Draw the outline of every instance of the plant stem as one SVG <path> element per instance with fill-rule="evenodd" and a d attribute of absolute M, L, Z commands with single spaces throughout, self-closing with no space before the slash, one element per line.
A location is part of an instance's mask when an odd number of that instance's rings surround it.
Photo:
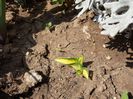
<path fill-rule="evenodd" d="M 6 36 L 6 29 L 5 16 L 5 1 L 7 0 L 0 0 L 0 37 L 1 35 L 3 40 L 4 40 Z"/>

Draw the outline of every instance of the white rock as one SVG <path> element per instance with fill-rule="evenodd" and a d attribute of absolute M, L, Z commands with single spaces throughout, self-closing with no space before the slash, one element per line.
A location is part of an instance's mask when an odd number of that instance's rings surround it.
<path fill-rule="evenodd" d="M 106 57 L 107 60 L 111 60 L 112 58 L 109 56 Z"/>
<path fill-rule="evenodd" d="M 103 44 L 103 48 L 106 48 L 106 46 L 107 45 Z"/>
<path fill-rule="evenodd" d="M 24 81 L 26 84 L 27 85 L 30 87 L 32 87 L 36 85 L 38 83 L 42 81 L 42 76 L 37 73 L 36 71 L 32 70 L 30 71 L 25 73 L 24 76 Z"/>

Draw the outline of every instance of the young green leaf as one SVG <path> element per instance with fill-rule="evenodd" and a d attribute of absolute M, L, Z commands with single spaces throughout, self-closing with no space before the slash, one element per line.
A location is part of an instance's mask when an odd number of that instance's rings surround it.
<path fill-rule="evenodd" d="M 49 22 L 45 24 L 46 27 L 50 29 L 52 26 L 52 22 Z"/>
<path fill-rule="evenodd" d="M 78 60 L 77 58 L 58 58 L 54 60 L 56 61 L 63 64 L 68 65 L 76 64 Z"/>
<path fill-rule="evenodd" d="M 83 67 L 83 76 L 87 79 L 89 79 L 89 73 L 87 68 L 85 67 Z"/>
<path fill-rule="evenodd" d="M 82 71 L 82 65 L 78 64 L 74 64 L 70 66 L 73 68 L 77 71 L 79 70 Z"/>
<path fill-rule="evenodd" d="M 128 94 L 128 92 L 126 91 L 122 93 L 121 98 L 122 99 L 129 99 Z"/>
<path fill-rule="evenodd" d="M 78 70 L 77 69 L 76 73 L 78 76 L 82 75 L 82 71 Z"/>
<path fill-rule="evenodd" d="M 81 65 L 83 65 L 84 57 L 82 56 L 78 58 L 78 63 Z"/>
<path fill-rule="evenodd" d="M 59 2 L 59 4 L 63 4 L 64 1 L 65 3 L 65 0 L 58 0 Z"/>
<path fill-rule="evenodd" d="M 75 69 L 76 73 L 76 74 L 80 76 L 81 75 L 85 77 L 87 80 L 89 77 L 89 73 L 87 68 L 85 67 L 83 67 L 83 65 L 84 57 L 82 56 L 78 58 L 58 58 L 54 60 L 58 62 L 66 65 L 70 65 L 71 67 Z"/>

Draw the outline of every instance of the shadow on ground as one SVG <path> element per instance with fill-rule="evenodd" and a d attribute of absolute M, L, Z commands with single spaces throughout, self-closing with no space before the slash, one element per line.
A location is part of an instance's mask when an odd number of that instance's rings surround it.
<path fill-rule="evenodd" d="M 28 11 L 29 16 L 28 17 L 24 16 L 26 15 L 20 16 L 20 13 L 16 5 L 12 2 L 7 5 L 7 10 L 9 5 L 9 11 L 12 11 L 13 13 L 13 18 L 7 25 L 8 39 L 6 43 L 3 47 L 3 51 L 4 52 L 0 53 L 0 78 L 2 78 L 0 81 L 1 81 L 0 88 L 3 92 L 12 94 L 11 93 L 7 91 L 12 90 L 14 89 L 11 87 L 13 83 L 13 81 L 18 84 L 22 83 L 21 82 L 20 80 L 22 76 L 24 73 L 29 71 L 30 69 L 26 61 L 25 57 L 27 52 L 32 52 L 31 48 L 35 46 L 36 44 L 36 35 L 39 31 L 40 32 L 45 29 L 45 24 L 48 22 L 52 22 L 52 24 L 53 26 L 59 24 L 63 22 L 70 22 L 75 16 L 76 12 L 74 11 L 66 11 L 66 13 L 64 15 L 61 11 L 63 7 L 57 7 L 50 9 L 52 10 L 47 11 L 44 9 L 47 4 L 48 3 L 44 0 L 44 3 L 40 2 L 36 4 Z M 48 83 L 50 71 L 50 66 L 47 75 L 41 74 L 46 77 L 44 77 L 43 83 Z M 46 55 L 44 56 L 43 57 L 43 58 L 47 58 L 48 53 L 42 53 Z M 22 15 L 25 12 L 23 8 Z M 43 48 L 46 50 L 47 50 L 47 48 Z M 8 79 L 13 78 L 10 80 Z M 49 65 L 49 64 L 50 63 L 46 64 Z M 10 84 L 10 85 L 7 84 L 11 83 Z M 13 79 L 16 78 L 18 79 Z M 8 94 L 7 97 L 8 99 Z"/>
<path fill-rule="evenodd" d="M 133 68 L 133 31 L 132 27 L 133 29 L 133 24 L 129 25 L 129 27 L 121 34 L 123 35 L 119 35 L 114 38 L 115 39 L 109 39 L 111 40 L 107 43 L 105 44 L 109 45 L 106 47 L 112 50 L 116 49 L 116 50 L 120 52 L 124 52 L 125 51 L 128 55 L 126 65 L 128 67 Z"/>
<path fill-rule="evenodd" d="M 33 35 L 36 36 L 36 33 L 40 32 L 45 29 L 45 24 L 48 22 L 52 22 L 53 27 L 54 26 L 63 22 L 69 22 L 74 18 L 76 13 L 75 11 L 67 12 L 64 14 L 60 12 L 59 11 L 60 7 L 56 7 L 48 11 L 45 11 L 46 2 L 42 2 L 44 3 L 39 3 L 34 6 L 29 10 L 28 14 L 31 14 L 27 17 L 25 17 L 19 16 L 19 11 L 17 11 L 12 8 L 10 8 L 13 12 L 14 10 L 14 17 L 10 23 L 8 24 L 7 24 L 8 40 L 3 49 L 3 53 L 1 53 L 0 61 L 1 60 L 0 66 L 1 64 L 0 70 L 1 68 L 0 74 L 1 76 L 13 70 L 14 72 L 14 68 L 18 66 L 19 64 L 19 67 L 17 68 L 22 67 L 23 69 L 24 61 L 25 61 L 24 57 L 27 51 L 30 51 L 30 48 L 36 45 L 36 42 L 34 37 L 33 39 Z M 10 63 L 14 66 L 15 67 L 11 69 L 8 67 Z M 24 71 L 29 71 L 28 66 L 26 66 Z M 11 63 L 12 62 L 13 62 L 16 61 L 16 63 Z M 18 65 L 16 66 L 13 65 Z M 3 70 L 4 69 L 6 70 Z"/>

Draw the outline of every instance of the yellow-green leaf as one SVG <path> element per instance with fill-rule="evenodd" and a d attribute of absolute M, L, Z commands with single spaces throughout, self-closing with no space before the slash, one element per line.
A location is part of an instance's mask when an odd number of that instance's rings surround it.
<path fill-rule="evenodd" d="M 53 27 L 52 26 L 52 22 L 49 22 L 45 24 L 47 28 Z"/>
<path fill-rule="evenodd" d="M 84 57 L 82 56 L 78 58 L 78 63 L 81 65 L 83 65 Z"/>
<path fill-rule="evenodd" d="M 89 73 L 87 68 L 83 67 L 83 75 L 87 80 L 89 77 Z"/>
<path fill-rule="evenodd" d="M 77 63 L 77 60 L 79 59 L 75 58 L 58 58 L 54 60 L 56 61 L 63 64 L 67 65 L 71 65 Z"/>
<path fill-rule="evenodd" d="M 128 92 L 126 91 L 122 93 L 121 98 L 122 99 L 129 99 L 128 94 Z"/>
<path fill-rule="evenodd" d="M 82 71 L 78 70 L 77 72 L 76 70 L 76 74 L 79 76 L 82 75 Z"/>
<path fill-rule="evenodd" d="M 77 71 L 80 70 L 78 71 L 82 71 L 82 66 L 79 64 L 74 64 L 70 66 L 73 68 Z"/>

